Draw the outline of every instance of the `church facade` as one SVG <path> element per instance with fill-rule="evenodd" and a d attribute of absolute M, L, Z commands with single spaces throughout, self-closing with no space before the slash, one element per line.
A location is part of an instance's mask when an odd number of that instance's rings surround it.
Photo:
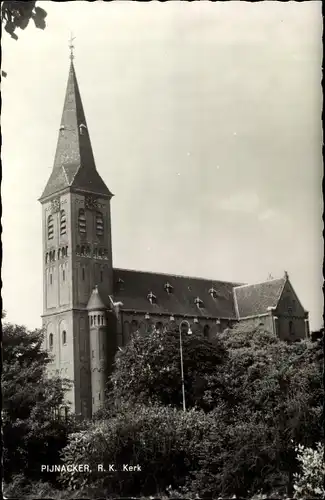
<path fill-rule="evenodd" d="M 303 309 L 286 272 L 283 277 L 251 285 L 190 277 L 113 268 L 110 204 L 113 196 L 97 171 L 73 62 L 71 62 L 53 169 L 40 199 L 42 208 L 43 262 L 43 308 L 44 348 L 53 353 L 53 361 L 49 366 L 49 375 L 58 374 L 73 381 L 73 388 L 68 396 L 73 411 L 84 417 L 91 417 L 101 406 L 104 401 L 107 378 L 112 369 L 116 350 L 127 343 L 134 332 L 148 333 L 154 329 L 161 330 L 171 325 L 178 326 L 185 319 L 190 323 L 191 329 L 209 338 L 238 322 L 257 322 L 283 339 L 293 341 L 309 336 L 308 313 Z"/>

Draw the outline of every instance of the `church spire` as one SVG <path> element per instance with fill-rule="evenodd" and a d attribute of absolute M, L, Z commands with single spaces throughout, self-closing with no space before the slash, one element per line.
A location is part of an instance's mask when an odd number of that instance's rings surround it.
<path fill-rule="evenodd" d="M 111 197 L 112 195 L 98 173 L 96 169 L 92 148 L 86 120 L 81 98 L 73 61 L 73 39 L 71 36 L 70 45 L 70 57 L 71 61 L 66 92 L 56 152 L 53 169 L 40 201 L 60 191 L 69 187 L 79 191 L 83 191 L 106 196 Z"/>

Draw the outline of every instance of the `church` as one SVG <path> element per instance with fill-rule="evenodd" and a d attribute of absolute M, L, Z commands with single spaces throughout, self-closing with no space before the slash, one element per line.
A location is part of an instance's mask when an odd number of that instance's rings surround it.
<path fill-rule="evenodd" d="M 106 382 L 113 365 L 115 352 L 129 341 L 134 332 L 149 333 L 155 329 L 162 331 L 171 324 L 178 327 L 185 318 L 193 331 L 210 338 L 239 322 L 257 322 L 284 340 L 293 341 L 309 336 L 308 312 L 304 309 L 293 288 L 286 271 L 282 277 L 255 284 L 232 283 L 217 280 L 116 268 L 113 264 L 111 233 L 111 203 L 113 195 L 97 171 L 73 61 L 72 55 L 61 123 L 59 127 L 56 153 L 51 174 L 39 200 L 42 206 L 43 276 L 43 310 L 44 348 L 53 354 L 53 361 L 49 366 L 49 376 L 57 374 L 74 382 L 68 397 L 72 412 L 89 419 L 104 403 Z"/>

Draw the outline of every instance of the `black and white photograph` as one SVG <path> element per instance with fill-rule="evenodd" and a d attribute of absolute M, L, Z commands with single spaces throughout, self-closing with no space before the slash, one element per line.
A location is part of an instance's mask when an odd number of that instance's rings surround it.
<path fill-rule="evenodd" d="M 324 498 L 324 343 L 323 258 L 322 3 L 318 1 L 110 1 L 40 1 L 2 1 L 1 6 L 2 40 L 1 86 L 2 96 L 2 439 L 3 493 L 6 499 L 108 499 L 131 498 L 146 500 L 244 498 L 248 500 Z"/>

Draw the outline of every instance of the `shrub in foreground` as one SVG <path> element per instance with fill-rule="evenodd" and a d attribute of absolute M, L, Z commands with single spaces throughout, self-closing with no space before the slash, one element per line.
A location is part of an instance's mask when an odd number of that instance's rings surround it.
<path fill-rule="evenodd" d="M 90 425 L 89 430 L 71 435 L 68 446 L 63 450 L 63 464 L 89 464 L 92 473 L 61 473 L 61 481 L 64 486 L 73 489 L 89 486 L 104 489 L 106 497 L 112 494 L 123 495 L 155 495 L 165 490 L 169 486 L 175 489 L 183 485 L 190 476 L 199 466 L 199 460 L 202 453 L 202 444 L 204 435 L 208 434 L 212 423 L 210 418 L 200 411 L 191 410 L 187 412 L 180 411 L 174 408 L 155 405 L 147 407 L 136 405 L 121 408 L 117 416 L 107 421 L 98 421 Z M 133 472 L 123 471 L 123 464 L 139 465 L 141 469 Z M 105 472 L 97 471 L 97 464 L 103 464 Z M 115 470 L 109 468 L 113 463 Z"/>

